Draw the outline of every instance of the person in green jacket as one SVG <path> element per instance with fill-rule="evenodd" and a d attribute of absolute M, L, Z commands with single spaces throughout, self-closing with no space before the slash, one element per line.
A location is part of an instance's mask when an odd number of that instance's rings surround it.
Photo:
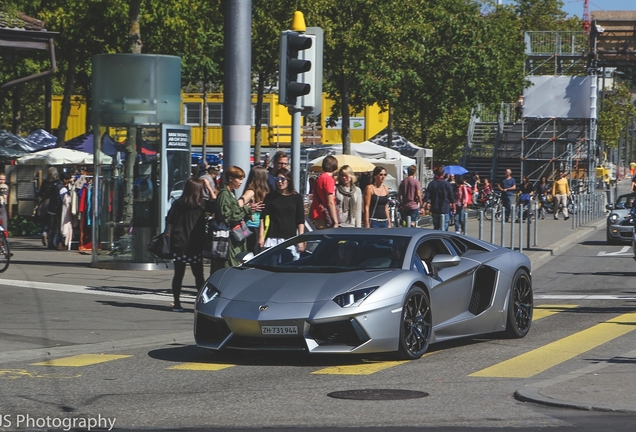
<path fill-rule="evenodd" d="M 252 202 L 241 206 L 234 192 L 240 188 L 245 177 L 245 173 L 240 167 L 232 166 L 225 171 L 226 180 L 226 184 L 218 189 L 216 204 L 215 218 L 218 223 L 226 223 L 230 229 L 251 216 L 253 211 L 259 211 L 263 209 L 263 202 Z M 230 237 L 230 241 L 229 256 L 228 260 L 223 260 L 213 259 L 211 265 L 211 274 L 220 268 L 240 265 L 242 263 L 235 258 L 238 254 L 247 250 L 245 239 L 239 243 Z"/>

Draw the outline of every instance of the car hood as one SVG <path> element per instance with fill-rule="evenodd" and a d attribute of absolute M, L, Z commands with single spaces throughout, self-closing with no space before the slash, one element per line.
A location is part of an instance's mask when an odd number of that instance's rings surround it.
<path fill-rule="evenodd" d="M 357 287 L 371 286 L 375 279 L 380 278 L 384 283 L 385 279 L 379 277 L 391 271 L 384 270 L 362 270 L 349 272 L 329 273 L 275 273 L 257 269 L 242 269 L 230 268 L 224 274 L 218 288 L 221 293 L 220 297 L 230 300 L 262 303 L 266 302 L 283 303 L 311 303 L 330 300 L 337 295 Z M 375 283 L 380 285 L 380 280 Z"/>

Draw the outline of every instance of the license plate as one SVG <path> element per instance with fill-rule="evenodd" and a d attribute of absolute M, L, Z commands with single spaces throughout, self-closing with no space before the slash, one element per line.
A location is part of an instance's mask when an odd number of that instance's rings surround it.
<path fill-rule="evenodd" d="M 297 326 L 262 326 L 262 335 L 294 335 L 298 334 L 298 330 Z"/>

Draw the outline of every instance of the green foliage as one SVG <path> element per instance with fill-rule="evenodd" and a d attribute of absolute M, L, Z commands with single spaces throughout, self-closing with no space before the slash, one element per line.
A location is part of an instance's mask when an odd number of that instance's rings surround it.
<path fill-rule="evenodd" d="M 633 122 L 636 117 L 636 108 L 631 101 L 630 93 L 626 86 L 621 83 L 617 82 L 613 90 L 606 93 L 603 103 L 603 108 L 599 114 L 598 138 L 603 141 L 606 147 L 613 148 L 617 148 L 620 134 L 626 130 L 629 118 Z"/>
<path fill-rule="evenodd" d="M 27 217 L 15 215 L 9 220 L 9 233 L 10 237 L 21 237 L 29 236 L 40 235 L 42 230 L 41 224 L 32 217 Z"/>
<path fill-rule="evenodd" d="M 322 27 L 325 33 L 324 72 L 324 89 L 335 103 L 331 112 L 324 112 L 323 116 L 344 117 L 374 103 L 391 110 L 396 129 L 413 142 L 432 147 L 438 160 L 456 162 L 463 148 L 470 110 L 479 103 L 492 106 L 504 101 L 513 102 L 525 87 L 523 30 L 580 30 L 581 22 L 576 18 L 567 18 L 561 0 L 516 0 L 509 6 L 496 6 L 493 0 L 322 0 L 252 0 L 252 73 L 259 80 L 254 87 L 271 91 L 277 80 L 279 33 L 290 26 L 293 10 L 303 10 L 308 26 Z M 5 3 L 4 7 L 44 20 L 49 31 L 61 32 L 56 41 L 59 70 L 53 79 L 54 93 L 81 94 L 90 102 L 91 55 L 129 51 L 129 0 L 14 0 Z M 222 90 L 223 66 L 223 2 L 219 0 L 146 0 L 141 2 L 140 21 L 142 52 L 175 55 L 182 57 L 182 87 L 191 91 Z M 12 124 L 12 91 L 18 92 L 22 102 L 22 129 L 27 132 L 43 125 L 43 83 L 35 82 L 0 95 L 0 127 L 9 128 Z M 48 69 L 47 57 L 26 52 L 17 54 L 13 62 L 0 61 L 0 79 L 4 81 Z M 346 125 L 343 131 L 343 143 L 349 140 Z M 635 79 L 632 70 L 624 78 Z"/>

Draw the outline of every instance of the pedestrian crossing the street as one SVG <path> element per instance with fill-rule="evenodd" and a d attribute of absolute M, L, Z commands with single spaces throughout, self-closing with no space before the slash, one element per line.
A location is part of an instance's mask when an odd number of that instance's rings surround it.
<path fill-rule="evenodd" d="M 530 378 L 578 356 L 599 346 L 636 330 L 636 311 L 619 315 L 560 339 L 469 374 L 468 377 L 485 378 Z M 385 361 L 365 359 L 351 363 L 325 367 L 312 368 L 310 375 L 337 375 L 362 376 L 375 374 L 410 363 L 406 361 L 389 360 Z M 56 367 L 88 367 L 133 358 L 132 354 L 82 354 L 66 357 L 49 359 L 31 364 L 31 366 Z M 164 368 L 171 371 L 214 372 L 247 366 L 239 363 L 202 361 L 173 364 Z M 533 321 L 544 320 L 567 311 L 575 310 L 578 306 L 573 304 L 545 304 L 534 307 Z M 423 358 L 445 352 L 443 349 L 426 353 Z"/>

